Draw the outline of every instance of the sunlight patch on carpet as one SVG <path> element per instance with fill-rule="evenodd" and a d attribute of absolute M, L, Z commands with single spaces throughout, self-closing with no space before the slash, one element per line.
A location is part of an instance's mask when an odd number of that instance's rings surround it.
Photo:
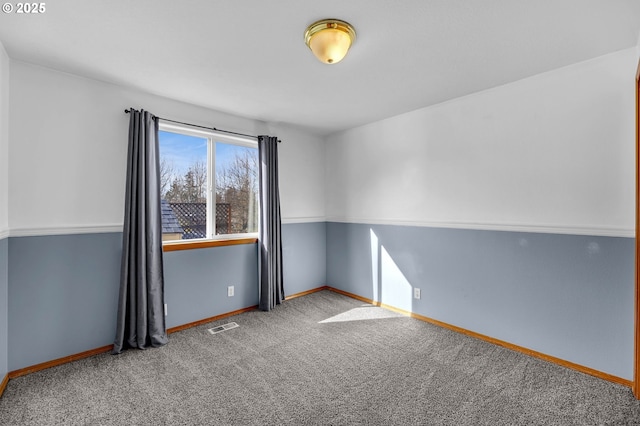
<path fill-rule="evenodd" d="M 404 315 L 374 306 L 368 305 L 355 308 L 319 322 L 320 323 L 344 322 L 353 321 L 370 320 L 403 317 Z"/>

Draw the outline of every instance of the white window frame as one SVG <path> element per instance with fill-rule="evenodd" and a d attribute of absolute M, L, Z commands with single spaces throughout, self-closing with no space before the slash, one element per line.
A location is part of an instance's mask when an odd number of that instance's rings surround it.
<path fill-rule="evenodd" d="M 257 140 L 247 137 L 237 136 L 211 130 L 194 127 L 182 124 L 177 124 L 164 122 L 160 119 L 158 122 L 158 127 L 159 131 L 163 131 L 187 135 L 207 139 L 207 195 L 206 199 L 207 207 L 207 237 L 184 240 L 170 240 L 163 242 L 170 244 L 209 241 L 230 240 L 252 238 L 258 238 L 258 232 L 230 234 L 220 234 L 216 235 L 215 210 L 215 203 L 216 199 L 215 192 L 216 185 L 215 154 L 215 143 L 219 142 L 234 145 L 258 149 L 258 144 Z M 256 200 L 258 213 L 259 218 L 259 205 L 258 200 Z"/>

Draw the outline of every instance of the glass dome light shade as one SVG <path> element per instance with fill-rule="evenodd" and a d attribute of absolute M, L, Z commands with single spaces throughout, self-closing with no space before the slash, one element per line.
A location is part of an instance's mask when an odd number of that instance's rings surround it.
<path fill-rule="evenodd" d="M 345 57 L 355 38 L 355 31 L 347 22 L 336 20 L 323 20 L 315 23 L 308 27 L 305 33 L 305 42 L 317 58 L 322 62 L 328 64 L 334 64 L 339 62 Z"/>

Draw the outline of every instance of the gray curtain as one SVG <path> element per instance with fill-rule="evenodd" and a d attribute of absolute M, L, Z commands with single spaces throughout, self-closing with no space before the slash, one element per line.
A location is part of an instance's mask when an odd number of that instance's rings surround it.
<path fill-rule="evenodd" d="M 131 109 L 130 114 L 125 209 L 122 250 L 119 303 L 118 307 L 116 337 L 114 343 L 113 353 L 118 353 L 127 348 L 137 348 L 158 347 L 168 343 L 164 313 L 164 292 L 159 173 L 158 127 L 156 118 L 148 112 Z"/>
<path fill-rule="evenodd" d="M 282 270 L 281 214 L 280 209 L 278 178 L 278 156 L 277 152 L 278 142 L 278 137 L 258 136 L 259 156 L 260 211 L 259 242 L 259 288 L 260 292 L 259 303 L 259 308 L 264 311 L 269 311 L 284 300 L 284 292 Z"/>

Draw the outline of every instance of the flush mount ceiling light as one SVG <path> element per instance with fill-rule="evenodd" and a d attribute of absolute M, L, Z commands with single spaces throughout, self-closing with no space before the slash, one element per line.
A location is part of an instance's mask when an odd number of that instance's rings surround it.
<path fill-rule="evenodd" d="M 347 22 L 335 19 L 324 19 L 311 24 L 306 30 L 304 34 L 305 42 L 314 54 L 321 62 L 329 64 L 336 64 L 344 58 L 355 39 L 356 35 L 354 28 Z"/>

